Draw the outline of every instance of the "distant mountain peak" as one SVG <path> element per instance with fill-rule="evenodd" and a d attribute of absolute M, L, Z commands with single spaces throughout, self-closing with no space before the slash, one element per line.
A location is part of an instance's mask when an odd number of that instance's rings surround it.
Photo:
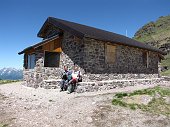
<path fill-rule="evenodd" d="M 156 21 L 152 22 L 146 23 L 146 25 L 142 26 L 135 34 L 133 38 L 134 39 L 138 41 L 143 42 L 150 45 L 158 48 L 163 51 L 167 52 L 167 55 L 166 55 L 164 60 L 161 61 L 161 70 L 163 71 L 162 74 L 165 75 L 169 75 L 170 77 L 170 15 L 166 16 L 163 16 L 159 17 Z"/>
<path fill-rule="evenodd" d="M 163 45 L 167 43 L 170 43 L 170 15 L 166 16 L 163 16 L 159 17 L 156 21 L 152 21 L 147 23 L 138 30 L 135 34 L 133 38 L 134 39 L 139 41 L 144 42 L 148 44 L 159 48 Z"/>
<path fill-rule="evenodd" d="M 0 79 L 1 79 L 16 80 L 24 78 L 23 77 L 23 70 L 22 69 L 18 69 L 10 67 L 9 68 L 5 67 L 1 69 L 0 70 Z"/>

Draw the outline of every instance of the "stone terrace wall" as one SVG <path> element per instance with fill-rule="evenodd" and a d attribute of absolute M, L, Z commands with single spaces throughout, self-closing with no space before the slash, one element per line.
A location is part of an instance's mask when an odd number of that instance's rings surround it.
<path fill-rule="evenodd" d="M 84 74 L 83 77 L 83 82 L 98 81 L 114 80 L 117 79 L 115 80 L 122 79 L 128 80 L 135 79 L 149 79 L 147 78 L 151 79 L 154 78 L 158 78 L 158 74 L 133 74 L 129 73 L 125 74 L 117 74 L 113 73 L 109 74 L 105 73 L 106 74 L 94 74 L 86 73 L 88 74 Z"/>
<path fill-rule="evenodd" d="M 154 78 L 156 79 L 140 79 L 124 80 L 110 80 L 106 81 L 90 82 L 82 82 L 78 83 L 78 85 L 75 91 L 75 92 L 80 93 L 87 92 L 91 92 L 100 91 L 113 89 L 118 88 L 122 88 L 130 86 L 145 85 L 153 85 L 151 86 L 155 85 L 156 86 L 163 80 L 159 78 Z"/>

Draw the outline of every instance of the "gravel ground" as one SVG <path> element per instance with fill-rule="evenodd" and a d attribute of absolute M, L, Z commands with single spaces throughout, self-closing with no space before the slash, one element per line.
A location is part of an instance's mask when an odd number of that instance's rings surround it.
<path fill-rule="evenodd" d="M 128 92 L 140 89 L 154 87 L 154 85 L 149 86 L 145 86 L 139 85 L 140 86 L 122 88 L 106 91 L 94 92 L 82 93 L 80 94 L 76 93 L 68 94 L 65 92 L 59 92 L 59 89 L 48 90 L 39 88 L 37 89 L 26 87 L 21 85 L 21 82 L 15 83 L 0 85 L 0 124 L 5 123 L 12 127 L 120 127 L 138 127 L 136 126 L 143 127 L 170 127 L 170 118 L 162 115 L 155 115 L 137 110 L 134 111 L 129 109 L 113 106 L 111 105 L 111 101 L 114 93 L 119 92 Z M 170 82 L 164 82 L 165 87 L 170 85 Z"/>

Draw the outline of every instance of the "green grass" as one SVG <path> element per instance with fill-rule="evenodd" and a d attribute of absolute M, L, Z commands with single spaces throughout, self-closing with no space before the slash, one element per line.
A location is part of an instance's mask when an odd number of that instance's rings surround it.
<path fill-rule="evenodd" d="M 118 105 L 123 107 L 127 107 L 128 106 L 127 103 L 124 102 L 119 99 L 113 99 L 112 102 L 113 105 Z"/>
<path fill-rule="evenodd" d="M 154 42 L 154 46 L 159 48 L 162 45 L 166 43 L 169 43 L 169 40 L 166 39 L 170 37 L 170 15 L 166 16 L 163 16 L 161 17 L 157 20 L 156 21 L 151 23 L 151 22 L 146 24 L 145 27 L 150 26 L 149 24 L 153 24 L 154 22 L 154 27 L 151 29 L 153 29 L 153 33 L 152 34 L 148 28 L 148 30 L 142 29 L 140 29 L 141 36 L 139 35 L 136 37 L 132 37 L 136 40 L 141 42 L 148 43 Z M 161 62 L 161 66 L 167 66 L 169 69 L 161 73 L 164 76 L 170 76 L 170 52 L 169 54 L 165 56 L 165 60 L 162 60 Z"/>
<path fill-rule="evenodd" d="M 161 61 L 161 66 L 167 66 L 168 68 L 168 70 L 161 72 L 161 75 L 166 76 L 170 76 L 170 53 L 166 55 L 164 60 Z"/>
<path fill-rule="evenodd" d="M 164 76 L 170 76 L 170 69 L 162 72 L 161 71 L 161 75 Z"/>
<path fill-rule="evenodd" d="M 21 81 L 19 80 L 0 80 L 0 84 L 5 84 L 15 82 Z"/>
<path fill-rule="evenodd" d="M 115 96 L 118 98 L 122 98 L 126 96 L 128 96 L 128 94 L 126 93 L 117 93 Z"/>
<path fill-rule="evenodd" d="M 163 66 L 167 66 L 170 67 L 170 54 L 167 54 L 165 57 L 165 59 L 161 61 L 161 65 Z"/>
<path fill-rule="evenodd" d="M 143 35 L 142 37 L 138 38 L 133 38 L 136 40 L 142 42 L 150 42 L 148 41 L 152 40 L 154 39 L 150 36 L 152 35 Z"/>
<path fill-rule="evenodd" d="M 0 122 L 0 127 L 7 127 L 9 125 L 7 124 L 1 124 Z"/>
<path fill-rule="evenodd" d="M 155 99 L 155 97 L 151 102 L 150 101 L 148 105 L 141 105 L 138 107 L 144 111 L 148 111 L 152 113 L 159 114 L 167 115 L 170 116 L 170 105 L 164 102 L 166 101 L 162 98 Z"/>
<path fill-rule="evenodd" d="M 170 116 L 170 104 L 168 104 L 165 102 L 165 98 L 163 97 L 170 97 L 170 88 L 154 87 L 155 88 L 140 90 L 138 90 L 131 93 L 119 93 L 115 94 L 113 101 L 112 99 L 112 104 L 115 105 L 122 106 L 120 107 L 125 107 L 129 108 L 133 110 L 138 109 L 142 109 L 140 110 L 145 111 L 153 113 L 166 115 Z M 153 97 L 153 98 L 147 105 L 141 104 L 130 103 L 126 103 L 123 99 L 125 97 L 129 97 L 134 96 L 136 95 L 149 95 Z M 157 98 L 155 98 L 155 96 L 156 94 L 158 94 L 161 96 Z"/>

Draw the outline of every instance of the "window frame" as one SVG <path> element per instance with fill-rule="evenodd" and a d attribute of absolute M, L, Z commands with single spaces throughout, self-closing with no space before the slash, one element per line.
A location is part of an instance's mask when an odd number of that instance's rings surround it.
<path fill-rule="evenodd" d="M 29 69 L 34 69 L 36 65 L 36 62 L 35 53 L 30 53 L 32 54 L 27 54 L 26 57 L 26 62 L 25 66 L 27 66 L 24 68 Z M 34 55 L 34 60 L 33 57 L 32 56 Z M 33 61 L 31 60 L 33 59 Z"/>
<path fill-rule="evenodd" d="M 60 59 L 61 55 L 60 54 L 62 53 L 53 51 L 44 50 L 44 62 L 43 60 L 44 64 L 44 67 L 53 68 L 59 68 L 60 64 Z M 58 66 L 45 66 L 46 54 L 46 52 L 54 53 L 58 53 L 59 55 L 59 57 Z"/>
<path fill-rule="evenodd" d="M 145 67 L 146 65 L 146 68 L 149 68 L 149 53 L 150 55 L 149 51 L 143 51 L 142 54 L 142 60 Z"/>

